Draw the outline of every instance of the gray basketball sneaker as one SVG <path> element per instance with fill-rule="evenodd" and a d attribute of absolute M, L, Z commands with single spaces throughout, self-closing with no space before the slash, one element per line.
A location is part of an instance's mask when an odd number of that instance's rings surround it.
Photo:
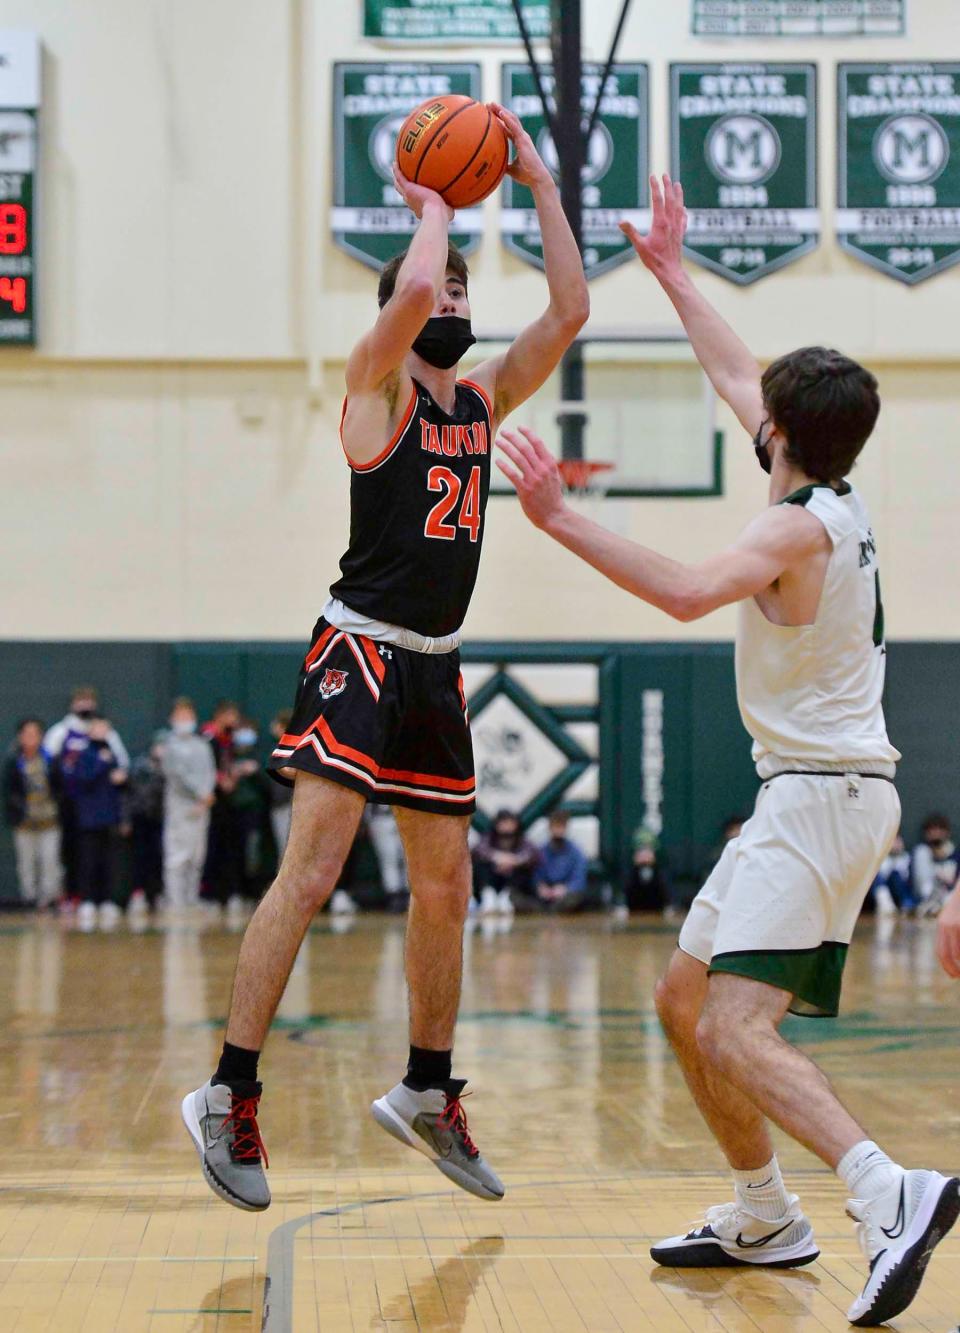
<path fill-rule="evenodd" d="M 259 1082 L 239 1082 L 232 1086 L 208 1083 L 184 1098 L 181 1107 L 182 1118 L 200 1156 L 204 1178 L 214 1193 L 237 1208 L 249 1211 L 263 1211 L 270 1205 L 271 1197 L 263 1167 L 269 1164 L 257 1123 L 257 1113 L 262 1087 Z"/>
<path fill-rule="evenodd" d="M 798 1197 L 791 1194 L 788 1212 L 779 1220 L 769 1221 L 756 1217 L 738 1198 L 735 1202 L 708 1208 L 702 1223 L 683 1236 L 670 1237 L 650 1249 L 651 1257 L 659 1264 L 673 1268 L 742 1266 L 795 1267 L 812 1263 L 819 1255 L 810 1224 L 800 1209 Z"/>
<path fill-rule="evenodd" d="M 461 1102 L 465 1080 L 450 1080 L 443 1088 L 417 1092 L 401 1083 L 371 1105 L 371 1113 L 379 1125 L 400 1142 L 419 1151 L 429 1158 L 443 1174 L 462 1188 L 482 1199 L 499 1200 L 504 1196 L 504 1188 L 498 1177 L 484 1161 L 469 1135 L 467 1121 Z"/>

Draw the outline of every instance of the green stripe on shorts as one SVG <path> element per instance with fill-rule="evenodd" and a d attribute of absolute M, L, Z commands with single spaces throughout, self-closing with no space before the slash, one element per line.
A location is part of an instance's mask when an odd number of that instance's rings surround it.
<path fill-rule="evenodd" d="M 849 945 L 835 942 L 825 942 L 816 948 L 793 950 L 741 951 L 730 952 L 714 956 L 709 966 L 709 973 L 727 973 L 751 978 L 792 993 L 789 1012 L 800 1016 L 833 1017 L 838 1014 L 843 972 Z"/>

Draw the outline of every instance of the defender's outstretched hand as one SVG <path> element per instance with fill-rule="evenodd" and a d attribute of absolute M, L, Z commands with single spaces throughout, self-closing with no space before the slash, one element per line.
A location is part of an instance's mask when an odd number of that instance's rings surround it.
<path fill-rule="evenodd" d="M 431 203 L 438 205 L 446 211 L 448 223 L 454 219 L 454 211 L 442 198 L 437 192 L 408 180 L 394 163 L 393 170 L 393 176 L 396 188 L 407 206 L 418 219 L 422 217 L 424 208 Z"/>
<path fill-rule="evenodd" d="M 549 170 L 538 153 L 531 137 L 524 129 L 518 117 L 498 103 L 491 102 L 487 105 L 497 118 L 514 147 L 517 157 L 508 165 L 507 171 L 515 181 L 532 189 L 539 185 L 551 183 L 553 179 Z"/>
<path fill-rule="evenodd" d="M 537 528 L 545 529 L 566 510 L 559 472 L 556 461 L 542 440 L 531 430 L 522 427 L 515 431 L 502 431 L 497 440 L 497 446 L 511 461 L 512 466 L 497 458 L 497 467 L 513 483 L 525 513 Z"/>
<path fill-rule="evenodd" d="M 620 230 L 628 237 L 644 265 L 658 277 L 675 273 L 682 269 L 682 245 L 687 226 L 687 216 L 684 203 L 682 186 L 665 173 L 661 183 L 655 175 L 650 177 L 652 209 L 652 225 L 647 237 L 642 236 L 630 222 L 620 222 Z"/>

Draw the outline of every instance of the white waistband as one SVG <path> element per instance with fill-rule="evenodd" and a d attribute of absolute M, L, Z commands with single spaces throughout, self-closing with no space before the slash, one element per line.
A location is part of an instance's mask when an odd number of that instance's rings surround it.
<path fill-rule="evenodd" d="M 436 637 L 425 636 L 399 626 L 367 618 L 347 607 L 338 599 L 331 597 L 325 605 L 321 613 L 328 623 L 345 632 L 358 634 L 376 641 L 393 644 L 413 651 L 428 654 L 445 654 L 460 648 L 462 633 L 460 629 L 446 636 Z"/>
<path fill-rule="evenodd" d="M 823 761 L 819 762 L 789 760 L 777 755 L 767 753 L 757 764 L 757 773 L 762 781 L 785 772 L 793 773 L 808 772 L 815 774 L 833 774 L 844 775 L 851 773 L 866 776 L 874 776 L 892 779 L 896 778 L 896 765 L 888 761 L 868 760 Z"/>

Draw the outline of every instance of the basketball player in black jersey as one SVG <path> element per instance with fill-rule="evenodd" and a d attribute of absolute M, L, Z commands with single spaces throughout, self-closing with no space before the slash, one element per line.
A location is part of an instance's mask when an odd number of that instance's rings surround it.
<path fill-rule="evenodd" d="M 394 805 L 407 857 L 411 894 L 406 951 L 411 1046 L 406 1077 L 371 1107 L 375 1120 L 398 1140 L 426 1154 L 449 1179 L 483 1199 L 500 1199 L 504 1188 L 471 1141 L 460 1100 L 465 1081 L 452 1078 L 451 1055 L 461 986 L 462 934 L 472 884 L 467 832 L 475 806 L 474 765 L 457 648 L 481 557 L 493 438 L 505 417 L 546 381 L 588 317 L 589 302 L 582 263 L 552 178 L 516 117 L 496 105 L 493 109 L 516 148 L 510 175 L 533 191 L 540 223 L 550 304 L 503 355 L 484 361 L 467 380 L 457 380 L 457 364 L 472 344 L 466 265 L 447 239 L 452 212 L 436 193 L 396 176 L 397 189 L 420 222 L 408 251 L 383 269 L 379 290 L 380 316 L 348 359 L 341 439 L 351 471 L 350 541 L 303 664 L 293 719 L 270 763 L 275 775 L 295 782 L 290 837 L 278 876 L 250 922 L 241 948 L 222 1058 L 213 1079 L 183 1100 L 182 1111 L 212 1190 L 235 1206 L 258 1211 L 270 1205 L 258 1125 L 257 1059 L 305 932 L 336 883 L 367 800 Z"/>

